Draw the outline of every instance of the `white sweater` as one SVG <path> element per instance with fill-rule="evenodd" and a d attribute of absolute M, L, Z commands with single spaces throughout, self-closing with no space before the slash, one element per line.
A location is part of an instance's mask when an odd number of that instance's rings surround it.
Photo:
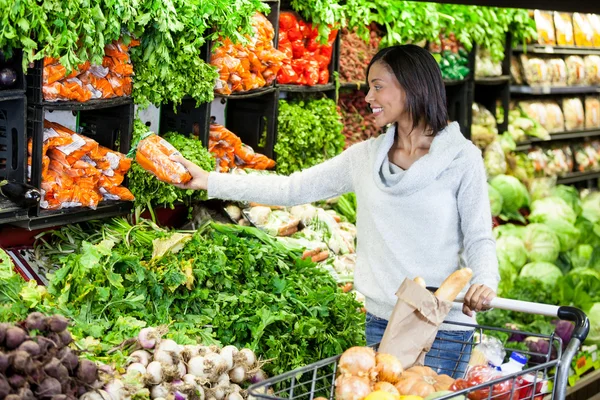
<path fill-rule="evenodd" d="M 404 278 L 423 277 L 428 286 L 439 286 L 443 280 L 460 266 L 468 266 L 475 272 L 471 283 L 482 283 L 496 290 L 499 278 L 485 172 L 480 151 L 462 135 L 457 123 L 452 123 L 434 137 L 429 152 L 407 169 L 392 168 L 387 155 L 394 142 L 395 128 L 391 128 L 385 135 L 352 146 L 340 155 L 321 164 L 289 176 L 260 176 L 211 173 L 208 180 L 209 197 L 286 206 L 304 204 L 355 191 L 357 199 L 357 260 L 354 280 L 356 289 L 366 297 L 366 309 L 377 317 L 389 320 L 396 301 L 395 293 Z M 446 320 L 473 323 L 472 319 L 462 314 L 460 305 L 455 306 Z M 459 326 L 443 325 L 442 329 L 466 329 Z"/>

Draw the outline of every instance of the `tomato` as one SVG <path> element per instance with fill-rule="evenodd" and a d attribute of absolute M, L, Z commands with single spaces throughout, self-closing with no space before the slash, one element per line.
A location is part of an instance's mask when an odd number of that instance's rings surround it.
<path fill-rule="evenodd" d="M 499 378 L 501 376 L 494 370 L 487 366 L 480 365 L 471 368 L 464 379 L 457 379 L 452 386 L 450 390 L 457 391 L 474 387 Z M 493 385 L 491 397 L 495 400 L 510 400 L 513 385 L 511 380 L 507 380 Z M 486 400 L 490 395 L 490 386 L 484 388 L 472 391 L 467 396 L 469 400 Z"/>
<path fill-rule="evenodd" d="M 325 56 L 328 60 L 328 65 L 331 60 L 332 55 L 332 51 L 333 47 L 330 45 L 325 45 L 327 46 L 322 46 L 320 49 L 320 54 Z"/>
<path fill-rule="evenodd" d="M 302 32 L 298 26 L 296 26 L 287 31 L 288 37 L 288 39 L 292 42 L 297 41 L 301 41 L 303 38 Z"/>
<path fill-rule="evenodd" d="M 304 75 L 306 79 L 308 85 L 312 86 L 318 84 L 319 80 L 319 66 L 317 61 L 313 59 L 309 59 L 306 67 L 304 73 Z"/>
<path fill-rule="evenodd" d="M 293 58 L 295 59 L 299 59 L 303 57 L 306 51 L 306 49 L 302 40 L 297 40 L 290 43 L 292 44 Z"/>
<path fill-rule="evenodd" d="M 298 22 L 294 14 L 290 12 L 281 12 L 280 14 L 279 21 L 279 25 L 281 29 L 281 30 L 286 31 L 292 28 L 293 27 L 298 25 Z"/>
<path fill-rule="evenodd" d="M 306 44 L 306 49 L 311 52 L 314 52 L 318 50 L 319 44 L 316 39 L 311 37 L 308 41 L 307 46 Z"/>
<path fill-rule="evenodd" d="M 277 82 L 281 84 L 285 84 L 296 83 L 298 80 L 298 75 L 294 69 L 293 70 L 292 65 L 288 64 L 284 64 L 279 71 L 277 78 Z"/>
<path fill-rule="evenodd" d="M 322 69 L 319 73 L 319 79 L 318 83 L 321 84 L 325 84 L 329 83 L 329 78 L 330 76 L 329 71 L 326 67 L 325 69 Z"/>
<path fill-rule="evenodd" d="M 294 59 L 291 64 L 294 70 L 299 76 L 303 76 L 305 69 L 307 65 L 307 61 L 303 59 Z"/>
<path fill-rule="evenodd" d="M 283 43 L 288 43 L 290 42 L 286 31 L 280 31 L 278 35 L 278 44 L 280 45 Z"/>

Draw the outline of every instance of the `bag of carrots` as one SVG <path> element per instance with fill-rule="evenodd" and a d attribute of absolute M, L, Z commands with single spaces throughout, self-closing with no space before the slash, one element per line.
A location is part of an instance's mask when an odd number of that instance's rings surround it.
<path fill-rule="evenodd" d="M 159 180 L 173 184 L 181 184 L 190 181 L 192 177 L 187 169 L 180 163 L 171 160 L 170 156 L 181 154 L 172 145 L 165 140 L 155 134 L 151 134 L 138 143 L 136 155 L 136 160 L 142 168 L 156 176 Z"/>

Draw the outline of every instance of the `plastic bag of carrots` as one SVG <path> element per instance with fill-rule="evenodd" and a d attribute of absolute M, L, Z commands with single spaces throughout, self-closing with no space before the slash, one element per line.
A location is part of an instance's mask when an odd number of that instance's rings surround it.
<path fill-rule="evenodd" d="M 170 159 L 171 156 L 180 154 L 170 143 L 155 134 L 151 134 L 138 143 L 136 154 L 136 160 L 141 167 L 155 176 L 162 181 L 173 184 L 178 184 L 187 183 L 192 178 L 188 170 L 180 163 Z"/>
<path fill-rule="evenodd" d="M 209 150 L 216 158 L 217 172 L 228 172 L 234 168 L 247 168 L 261 170 L 271 169 L 275 166 L 275 162 L 264 155 L 256 153 L 250 146 L 244 145 L 239 137 L 221 125 L 217 124 L 211 124 L 209 136 Z"/>

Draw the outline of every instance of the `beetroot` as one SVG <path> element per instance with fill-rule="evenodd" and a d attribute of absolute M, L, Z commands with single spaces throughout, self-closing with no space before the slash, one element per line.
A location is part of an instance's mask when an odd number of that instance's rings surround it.
<path fill-rule="evenodd" d="M 83 382 L 90 385 L 94 383 L 97 379 L 97 367 L 95 363 L 91 361 L 83 359 L 85 360 L 81 360 L 77 369 L 77 377 Z"/>
<path fill-rule="evenodd" d="M 53 316 L 46 319 L 46 323 L 47 323 L 50 330 L 57 333 L 64 331 L 68 326 L 69 320 L 63 316 L 59 315 L 53 315 Z"/>
<path fill-rule="evenodd" d="M 27 337 L 26 332 L 22 329 L 18 327 L 12 326 L 6 330 L 5 345 L 7 349 L 11 350 L 16 348 L 20 345 L 25 341 Z"/>
<path fill-rule="evenodd" d="M 21 388 L 19 391 L 18 395 L 20 396 L 21 400 L 35 400 L 36 398 L 33 393 L 29 388 Z"/>
<path fill-rule="evenodd" d="M 5 339 L 7 329 L 11 326 L 10 325 L 6 323 L 0 323 L 0 346 L 2 345 Z"/>
<path fill-rule="evenodd" d="M 11 387 L 15 389 L 18 389 L 25 386 L 27 383 L 24 377 L 20 375 L 13 375 L 8 378 L 8 381 Z"/>
<path fill-rule="evenodd" d="M 58 333 L 59 336 L 62 344 L 64 345 L 62 346 L 66 346 L 72 342 L 73 342 L 73 339 L 71 335 L 68 331 L 69 330 L 65 330 L 63 331 Z"/>
<path fill-rule="evenodd" d="M 47 398 L 49 399 L 56 395 L 60 395 L 62 390 L 60 382 L 56 378 L 48 377 L 38 386 L 36 394 L 38 398 Z"/>
<path fill-rule="evenodd" d="M 9 359 L 9 355 L 5 353 L 0 352 L 0 374 L 4 374 L 7 369 L 8 369 L 10 361 Z"/>
<path fill-rule="evenodd" d="M 45 317 L 42 313 L 38 312 L 30 313 L 24 323 L 25 328 L 29 330 L 29 331 L 34 330 L 42 331 L 46 330 L 47 326 Z"/>
<path fill-rule="evenodd" d="M 52 360 L 44 366 L 44 372 L 49 376 L 57 379 L 62 382 L 65 382 L 69 378 L 69 374 L 67 368 L 56 358 L 52 358 Z"/>
<path fill-rule="evenodd" d="M 79 359 L 77 355 L 69 348 L 65 347 L 65 348 L 61 349 L 58 354 L 58 358 L 67 369 L 72 372 L 76 369 L 79 363 Z"/>
<path fill-rule="evenodd" d="M 27 352 L 19 350 L 15 350 L 11 355 L 12 359 L 12 364 L 11 362 L 13 368 L 16 372 L 23 373 L 27 372 L 29 365 L 31 361 L 31 356 Z"/>
<path fill-rule="evenodd" d="M 11 391 L 11 387 L 6 379 L 2 376 L 0 376 L 0 399 L 6 397 Z"/>
<path fill-rule="evenodd" d="M 21 343 L 21 344 L 18 348 L 18 350 L 22 351 L 26 351 L 28 353 L 32 356 L 36 356 L 40 354 L 40 347 L 37 343 L 32 340 L 28 340 Z"/>
<path fill-rule="evenodd" d="M 51 349 L 56 348 L 56 344 L 51 340 L 45 337 L 41 336 L 38 336 L 34 339 L 36 339 L 38 344 L 40 348 L 40 352 L 41 354 L 45 354 Z"/>

